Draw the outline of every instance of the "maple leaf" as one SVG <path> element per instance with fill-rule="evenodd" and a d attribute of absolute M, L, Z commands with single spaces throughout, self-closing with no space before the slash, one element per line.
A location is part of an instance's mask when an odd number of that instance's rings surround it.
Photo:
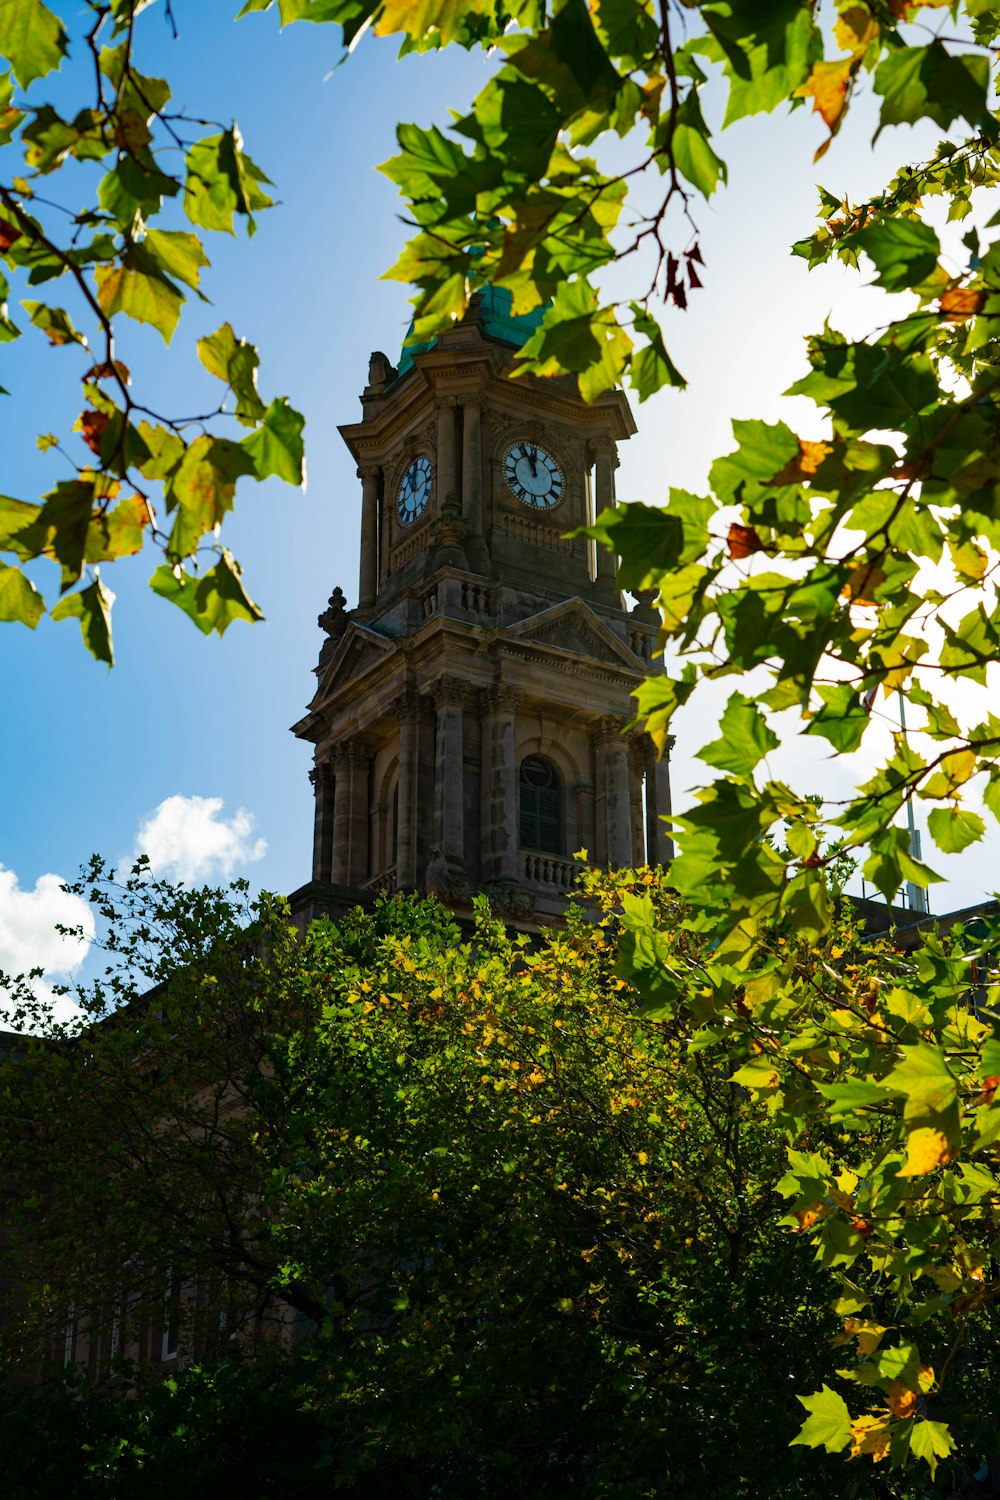
<path fill-rule="evenodd" d="M 849 6 L 841 12 L 834 27 L 834 36 L 839 45 L 854 54 L 862 53 L 871 42 L 877 39 L 880 33 L 880 26 L 865 4 L 857 4 Z"/>
<path fill-rule="evenodd" d="M 889 1452 L 890 1440 L 889 1417 L 881 1415 L 863 1416 L 851 1425 L 851 1458 L 856 1457 L 863 1453 L 869 1454 L 876 1463 L 886 1458 Z"/>
<path fill-rule="evenodd" d="M 93 410 L 86 410 L 81 414 L 80 423 L 81 434 L 85 443 L 95 454 L 100 455 L 100 448 L 101 438 L 110 421 L 108 414 Z"/>
<path fill-rule="evenodd" d="M 769 485 L 780 486 L 800 483 L 808 480 L 815 475 L 825 459 L 833 450 L 832 444 L 821 441 L 814 441 L 798 438 L 799 453 L 768 481 Z"/>
<path fill-rule="evenodd" d="M 813 110 L 819 114 L 832 133 L 836 130 L 844 111 L 854 68 L 853 59 L 818 61 L 806 81 L 796 91 L 796 97 L 811 98 Z"/>
<path fill-rule="evenodd" d="M 0 220 L 0 252 L 6 252 L 22 235 L 22 230 L 12 223 L 5 220 Z"/>
<path fill-rule="evenodd" d="M 924 1126 L 911 1131 L 907 1140 L 907 1159 L 898 1172 L 898 1176 L 919 1176 L 928 1174 L 939 1166 L 945 1165 L 952 1160 L 955 1154 L 945 1134 L 934 1127 Z"/>
<path fill-rule="evenodd" d="M 917 1405 L 918 1393 L 897 1381 L 890 1381 L 886 1402 L 887 1406 L 894 1416 L 902 1420 L 908 1419 L 914 1415 Z"/>
<path fill-rule="evenodd" d="M 940 299 L 940 310 L 951 323 L 964 321 L 982 311 L 986 301 L 986 291 L 969 288 L 955 287 L 943 293 Z"/>
<path fill-rule="evenodd" d="M 878 586 L 885 581 L 885 572 L 873 564 L 861 564 L 853 569 L 844 587 L 843 593 L 856 604 L 862 607 L 875 608 L 878 602 L 873 597 Z"/>
<path fill-rule="evenodd" d="M 763 550 L 763 545 L 755 529 L 734 522 L 730 525 L 727 537 L 727 545 L 730 558 L 737 560 L 747 557 L 756 552 Z"/>

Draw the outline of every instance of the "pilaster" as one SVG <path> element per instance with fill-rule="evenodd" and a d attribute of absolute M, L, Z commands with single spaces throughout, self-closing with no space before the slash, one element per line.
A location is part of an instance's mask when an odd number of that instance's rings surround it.
<path fill-rule="evenodd" d="M 515 724 L 520 694 L 505 684 L 498 684 L 482 693 L 483 804 L 481 832 L 485 879 L 492 882 L 515 883 L 518 877 L 517 769 L 516 759 Z"/>

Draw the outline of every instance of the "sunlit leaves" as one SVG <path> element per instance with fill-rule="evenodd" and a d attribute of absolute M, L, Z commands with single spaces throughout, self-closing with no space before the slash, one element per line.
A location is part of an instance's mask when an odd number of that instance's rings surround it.
<path fill-rule="evenodd" d="M 128 250 L 119 265 L 97 267 L 95 274 L 98 288 L 98 299 L 101 309 L 109 319 L 119 313 L 154 326 L 168 345 L 178 323 L 184 296 L 172 281 L 160 271 L 147 251 L 139 245 Z"/>
<path fill-rule="evenodd" d="M 239 566 L 229 552 L 222 548 L 219 561 L 201 576 L 187 573 L 178 567 L 165 564 L 157 569 L 150 581 L 153 591 L 173 603 L 185 613 L 203 634 L 215 632 L 221 636 L 233 621 L 240 620 L 253 623 L 263 618 L 262 612 L 245 591 Z"/>
<path fill-rule="evenodd" d="M 252 461 L 256 475 L 260 479 L 273 475 L 291 484 L 305 486 L 305 464 L 303 438 L 304 419 L 283 397 L 270 402 L 257 429 L 243 441 L 242 448 Z"/>
<path fill-rule="evenodd" d="M 84 642 L 89 652 L 98 660 L 112 667 L 114 659 L 111 637 L 111 609 L 115 597 L 96 576 L 94 581 L 81 590 L 64 596 L 52 610 L 53 621 L 75 619 L 79 621 Z"/>
<path fill-rule="evenodd" d="M 23 88 L 57 68 L 68 51 L 68 37 L 62 22 L 39 0 L 0 0 L 0 50 L 10 63 L 15 76 Z"/>
<path fill-rule="evenodd" d="M 19 568 L 0 562 L 0 621 L 16 621 L 35 628 L 45 609 L 44 600 L 35 587 Z"/>
<path fill-rule="evenodd" d="M 778 739 L 753 701 L 742 694 L 736 693 L 730 697 L 720 721 L 720 738 L 705 746 L 698 752 L 699 758 L 708 764 L 743 778 L 749 777 L 760 760 L 778 745 Z"/>
<path fill-rule="evenodd" d="M 243 151 L 241 134 L 235 125 L 220 135 L 205 138 L 190 148 L 186 157 L 185 210 L 192 223 L 210 230 L 233 232 L 234 216 L 238 214 L 246 218 L 250 233 L 255 228 L 254 213 L 270 205 L 272 201 L 264 190 L 269 181 L 260 169 Z"/>
<path fill-rule="evenodd" d="M 852 1432 L 850 1414 L 846 1404 L 839 1394 L 824 1384 L 821 1391 L 814 1396 L 798 1398 L 808 1413 L 800 1431 L 792 1441 L 810 1447 L 821 1446 L 829 1453 L 841 1452 L 851 1440 Z"/>
<path fill-rule="evenodd" d="M 941 42 L 935 39 L 926 46 L 908 46 L 887 52 L 875 71 L 874 89 L 883 99 L 880 117 L 880 130 L 889 124 L 914 123 L 925 116 L 946 130 L 956 118 L 963 117 L 973 128 L 985 121 L 992 128 L 992 119 L 987 110 L 987 90 L 989 67 L 987 59 L 973 54 L 954 55 Z"/>
<path fill-rule="evenodd" d="M 250 425 L 263 418 L 266 408 L 257 391 L 257 370 L 259 358 L 256 348 L 243 339 L 237 339 L 230 324 L 226 323 L 212 335 L 199 340 L 197 345 L 198 355 L 206 369 L 229 385 L 236 399 L 236 417 L 245 425 Z"/>

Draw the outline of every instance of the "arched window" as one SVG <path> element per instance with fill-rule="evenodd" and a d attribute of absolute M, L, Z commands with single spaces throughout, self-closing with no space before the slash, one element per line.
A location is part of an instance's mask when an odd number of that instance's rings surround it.
<path fill-rule="evenodd" d="M 520 804 L 519 841 L 522 848 L 536 852 L 557 855 L 562 853 L 562 820 L 561 789 L 557 771 L 547 760 L 537 756 L 529 756 L 521 763 L 519 779 Z"/>

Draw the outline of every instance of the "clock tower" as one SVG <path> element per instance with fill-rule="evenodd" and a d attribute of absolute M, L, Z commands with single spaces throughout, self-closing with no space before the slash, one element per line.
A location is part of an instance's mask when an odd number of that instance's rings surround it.
<path fill-rule="evenodd" d="M 430 344 L 406 347 L 397 368 L 380 352 L 371 357 L 360 420 L 339 429 L 358 466 L 361 505 L 360 576 L 355 609 L 337 588 L 319 622 L 325 633 L 313 702 L 293 732 L 315 746 L 313 880 L 294 897 L 298 910 L 320 910 L 374 889 L 428 889 L 460 911 L 484 888 L 498 910 L 526 925 L 559 917 L 575 874 L 573 855 L 583 847 L 589 860 L 613 866 L 665 862 L 671 851 L 661 815 L 670 811 L 668 768 L 646 736 L 626 732 L 635 686 L 650 673 L 658 622 L 648 605 L 628 609 L 617 586 L 613 557 L 572 532 L 615 503 L 616 447 L 636 431 L 628 403 L 619 390 L 586 405 L 572 380 L 515 376 L 515 357 L 541 316 L 512 317 L 509 293 L 488 287 L 463 320 Z"/>

